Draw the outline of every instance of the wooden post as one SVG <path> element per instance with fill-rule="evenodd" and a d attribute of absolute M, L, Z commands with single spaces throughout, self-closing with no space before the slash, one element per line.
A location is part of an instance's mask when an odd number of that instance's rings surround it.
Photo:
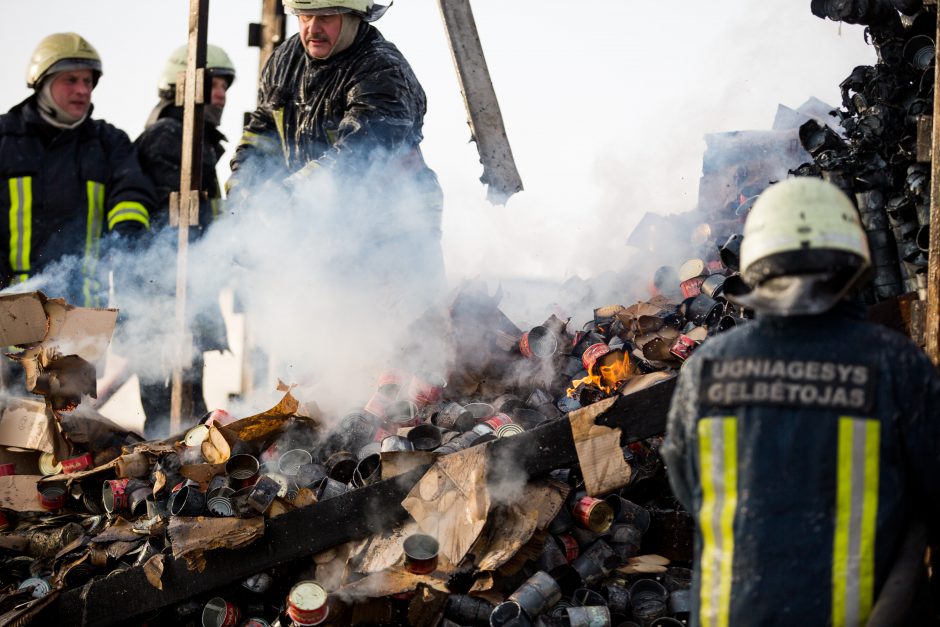
<path fill-rule="evenodd" d="M 284 41 L 286 32 L 286 23 L 282 0 L 262 0 L 261 35 L 259 65 L 259 76 L 275 48 Z"/>
<path fill-rule="evenodd" d="M 488 199 L 494 203 L 503 204 L 515 193 L 523 190 L 523 184 L 514 160 L 498 101 L 491 79 L 479 37 L 469 0 L 438 0 L 465 103 L 473 138 L 477 145 L 484 171 L 481 181 L 488 186 Z"/>
<path fill-rule="evenodd" d="M 926 352 L 936 366 L 940 366 L 940 159 L 938 159 L 938 152 L 935 148 L 931 153 L 931 185 L 929 253 L 927 291 L 926 336 Z M 940 146 L 940 100 L 935 92 L 934 99 L 932 147 Z M 940 85 L 940 48 L 938 48 L 934 69 L 935 75 L 935 85 Z M 940 37 L 940 20 L 938 20 L 936 36 Z"/>
<path fill-rule="evenodd" d="M 176 342 L 172 378 L 170 434 L 180 432 L 183 414 L 192 412 L 192 384 L 184 384 L 184 373 L 191 368 L 192 339 L 186 321 L 189 227 L 198 225 L 202 167 L 204 112 L 206 89 L 206 46 L 209 0 L 189 0 L 189 32 L 187 66 L 183 97 L 183 134 L 180 191 L 170 202 L 170 222 L 179 228 L 178 236 L 175 327 Z"/>

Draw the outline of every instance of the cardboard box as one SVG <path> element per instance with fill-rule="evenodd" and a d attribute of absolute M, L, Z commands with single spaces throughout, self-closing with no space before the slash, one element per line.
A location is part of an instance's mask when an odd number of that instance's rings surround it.
<path fill-rule="evenodd" d="M 47 316 L 43 306 L 46 299 L 40 292 L 34 292 L 25 294 L 13 294 L 0 296 L 0 346 L 12 346 L 37 343 L 41 341 L 46 337 L 48 330 Z"/>
<path fill-rule="evenodd" d="M 45 402 L 36 400 L 11 398 L 5 401 L 0 418 L 0 445 L 22 449 L 35 450 L 53 453 L 53 437 L 51 422 L 46 410 Z"/>

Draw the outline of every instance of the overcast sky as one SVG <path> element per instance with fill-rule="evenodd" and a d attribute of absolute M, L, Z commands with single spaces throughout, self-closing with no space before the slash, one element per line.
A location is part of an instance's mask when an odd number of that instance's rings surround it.
<path fill-rule="evenodd" d="M 450 278 L 483 273 L 537 276 L 560 280 L 574 274 L 589 275 L 621 266 L 629 253 L 624 241 L 645 210 L 670 213 L 694 207 L 706 132 L 770 128 L 778 102 L 795 108 L 812 95 L 838 105 L 838 84 L 856 65 L 873 63 L 874 51 L 863 42 L 862 29 L 821 21 L 810 13 L 808 0 L 638 2 L 473 0 L 473 7 L 515 155 L 527 189 L 503 207 L 489 206 L 478 178 L 481 174 L 435 0 L 399 0 L 377 25 L 408 57 L 430 98 L 423 146 L 429 164 L 438 172 L 445 192 L 444 245 Z M 9 108 L 28 95 L 24 78 L 29 56 L 36 43 L 48 33 L 73 30 L 85 36 L 103 55 L 104 76 L 94 95 L 96 117 L 104 118 L 136 137 L 156 99 L 156 84 L 168 52 L 187 40 L 187 0 L 47 0 L 41 4 L 5 1 L 0 31 L 5 52 L 0 62 L 1 108 Z M 230 93 L 223 128 L 233 146 L 239 139 L 242 115 L 254 106 L 258 52 L 246 45 L 248 23 L 260 18 L 261 0 L 212 0 L 209 41 L 228 50 L 240 73 Z"/>

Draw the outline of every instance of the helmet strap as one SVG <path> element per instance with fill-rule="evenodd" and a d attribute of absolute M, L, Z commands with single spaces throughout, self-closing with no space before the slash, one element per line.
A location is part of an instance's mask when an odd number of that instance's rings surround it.
<path fill-rule="evenodd" d="M 37 107 L 41 117 L 45 122 L 56 128 L 67 130 L 76 128 L 82 124 L 88 116 L 88 112 L 77 118 L 64 110 L 57 105 L 53 99 L 51 91 L 52 83 L 57 74 L 51 74 L 44 78 L 40 86 L 36 91 L 37 95 Z"/>

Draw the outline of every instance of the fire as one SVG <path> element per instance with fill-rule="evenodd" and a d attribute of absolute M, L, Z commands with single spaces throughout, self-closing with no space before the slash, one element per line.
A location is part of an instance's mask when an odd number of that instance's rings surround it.
<path fill-rule="evenodd" d="M 590 372 L 598 374 L 590 374 L 586 377 L 572 381 L 572 386 L 567 391 L 567 396 L 574 398 L 579 388 L 584 385 L 593 386 L 599 389 L 606 394 L 610 394 L 618 388 L 628 379 L 635 375 L 635 369 L 629 355 L 620 350 L 615 350 L 600 357 Z"/>

